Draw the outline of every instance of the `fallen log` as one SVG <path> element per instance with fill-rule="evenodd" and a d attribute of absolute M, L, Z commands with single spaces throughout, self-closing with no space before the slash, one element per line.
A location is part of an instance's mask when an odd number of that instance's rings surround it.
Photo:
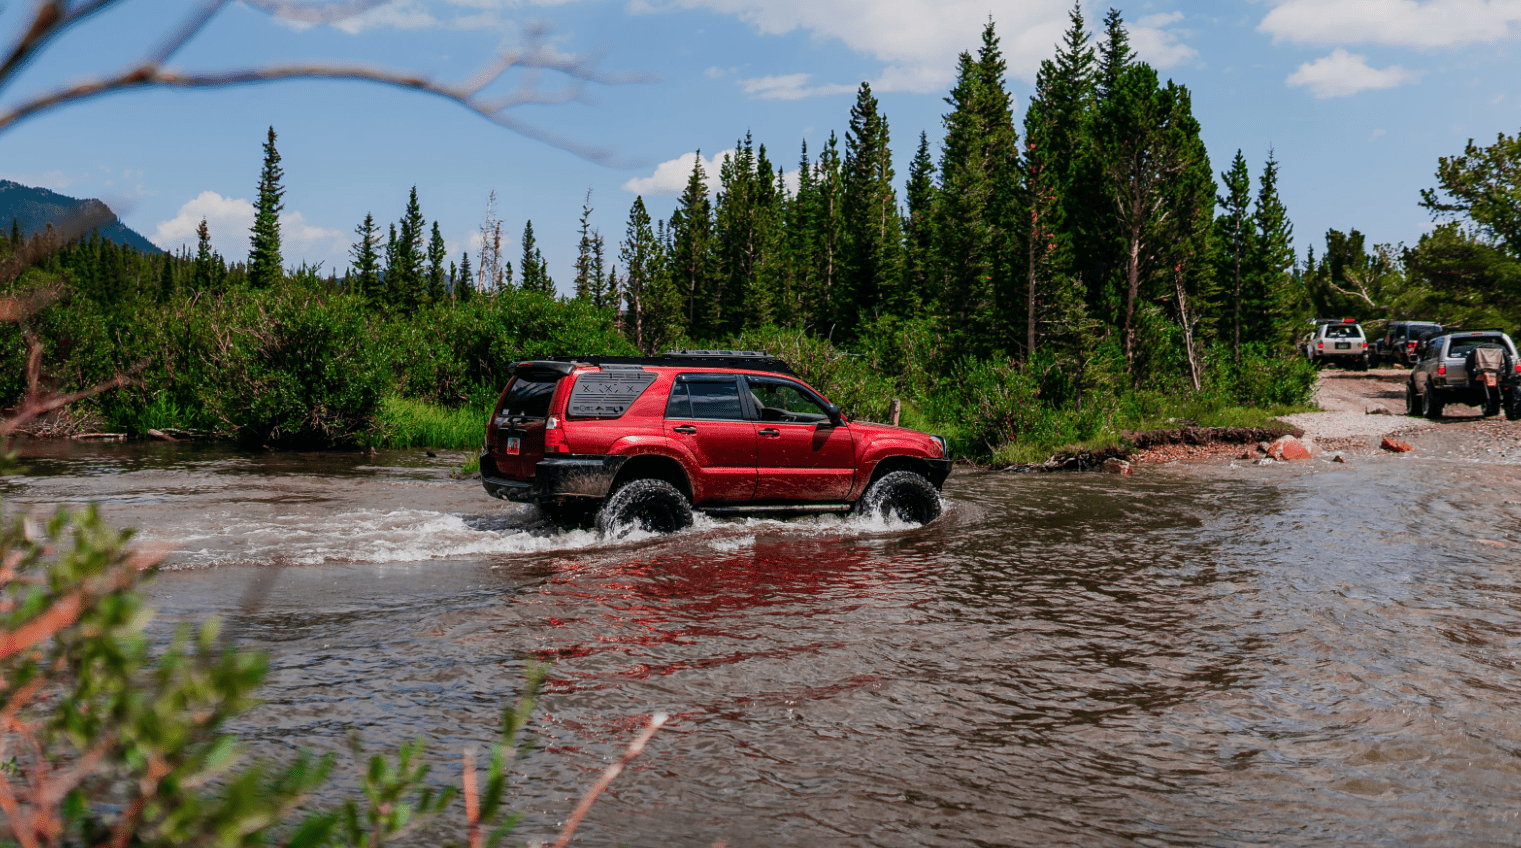
<path fill-rule="evenodd" d="M 71 438 L 77 440 L 118 441 L 126 441 L 127 434 L 121 433 L 89 432 L 91 433 L 81 433 L 72 435 Z"/>

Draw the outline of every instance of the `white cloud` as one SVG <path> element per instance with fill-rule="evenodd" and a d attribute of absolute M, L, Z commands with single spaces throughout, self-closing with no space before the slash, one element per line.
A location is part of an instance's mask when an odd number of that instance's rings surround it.
<path fill-rule="evenodd" d="M 356 16 L 340 20 L 333 24 L 337 28 L 350 34 L 356 34 L 366 29 L 389 28 L 408 30 L 433 28 L 440 25 L 438 19 L 433 16 L 422 0 L 393 0 L 395 1 L 368 10 Z"/>
<path fill-rule="evenodd" d="M 1378 128 L 1372 131 L 1369 140 L 1370 142 L 1375 141 L 1387 134 L 1386 129 Z"/>
<path fill-rule="evenodd" d="M 1197 51 L 1178 40 L 1186 33 L 1167 31 L 1164 27 L 1184 19 L 1181 11 L 1167 14 L 1152 15 L 1141 18 L 1128 28 L 1131 44 L 1139 58 L 1158 68 L 1168 68 L 1176 66 L 1197 56 Z"/>
<path fill-rule="evenodd" d="M 795 100 L 813 96 L 851 93 L 857 89 L 853 86 L 838 84 L 828 84 L 810 87 L 806 84 L 812 75 L 805 73 L 797 73 L 783 76 L 770 76 L 740 80 L 736 83 L 748 94 L 756 95 L 762 99 Z"/>
<path fill-rule="evenodd" d="M 1345 49 L 1337 48 L 1330 55 L 1309 63 L 1303 64 L 1285 80 L 1288 86 L 1308 86 L 1316 97 L 1321 99 L 1351 95 L 1362 91 L 1393 88 L 1406 83 L 1418 82 L 1425 71 L 1412 71 L 1396 65 L 1381 70 L 1370 67 L 1364 55 L 1348 53 Z"/>
<path fill-rule="evenodd" d="M 1278 0 L 1277 4 L 1264 18 L 1257 28 L 1279 40 L 1318 44 L 1370 43 L 1417 48 L 1457 47 L 1477 43 L 1494 43 L 1514 36 L 1513 25 L 1521 22 L 1521 3 L 1516 0 Z"/>
<path fill-rule="evenodd" d="M 230 261 L 241 261 L 246 257 L 255 213 L 253 204 L 245 198 L 227 198 L 208 190 L 182 205 L 174 218 L 159 223 L 151 239 L 159 247 L 172 252 L 184 247 L 194 250 L 198 241 L 196 230 L 203 217 L 207 222 L 213 249 Z M 307 256 L 324 256 L 347 251 L 346 235 L 340 230 L 310 224 L 300 211 L 282 213 L 281 222 L 282 252 L 288 262 L 299 262 Z"/>
<path fill-rule="evenodd" d="M 622 189 L 628 192 L 641 195 L 679 195 L 685 188 L 698 157 L 697 152 L 690 152 L 656 166 L 654 173 L 648 177 L 630 179 L 622 185 Z M 724 157 L 734 155 L 735 149 L 728 149 L 701 161 L 710 193 L 716 188 L 719 169 Z"/>
<path fill-rule="evenodd" d="M 985 0 L 944 0 L 938 3 L 921 0 L 668 0 L 662 3 L 632 0 L 625 6 L 630 13 L 654 13 L 679 8 L 701 8 L 738 17 L 766 35 L 780 35 L 803 30 L 820 39 L 836 39 L 852 49 L 872 56 L 888 65 L 872 88 L 882 91 L 938 92 L 952 81 L 959 52 L 976 52 L 981 31 L 992 11 L 1010 76 L 1032 82 L 1041 61 L 1051 56 L 1068 23 L 1071 0 L 1025 0 L 990 4 Z M 1168 37 L 1159 24 L 1152 24 L 1147 49 L 1157 48 L 1157 56 L 1168 61 L 1182 61 L 1192 50 Z"/>

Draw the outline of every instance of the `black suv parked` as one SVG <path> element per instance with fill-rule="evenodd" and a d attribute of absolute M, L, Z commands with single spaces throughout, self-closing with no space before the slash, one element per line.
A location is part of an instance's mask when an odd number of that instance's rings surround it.
<path fill-rule="evenodd" d="M 1417 358 L 1407 383 L 1407 414 L 1441 418 L 1445 404 L 1456 403 L 1480 407 L 1486 417 L 1496 415 L 1503 409 L 1510 420 L 1521 419 L 1521 360 L 1510 337 L 1501 330 L 1453 331 L 1422 342 L 1417 348 Z"/>
<path fill-rule="evenodd" d="M 1432 322 L 1402 321 L 1392 321 L 1387 324 L 1382 335 L 1374 341 L 1370 356 L 1374 367 L 1381 363 L 1395 363 L 1406 366 L 1413 366 L 1416 361 L 1416 350 L 1423 337 L 1434 337 L 1443 333 L 1443 325 Z"/>

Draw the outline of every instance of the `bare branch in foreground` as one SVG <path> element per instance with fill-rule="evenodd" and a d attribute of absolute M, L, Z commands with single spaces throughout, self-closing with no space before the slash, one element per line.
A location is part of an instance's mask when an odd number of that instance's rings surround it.
<path fill-rule="evenodd" d="M 115 75 L 73 83 L 30 98 L 0 112 L 0 131 L 47 110 L 111 93 L 145 87 L 205 88 L 300 79 L 322 79 L 367 81 L 436 95 L 453 101 L 504 128 L 599 163 L 612 163 L 615 154 L 609 148 L 588 146 L 516 118 L 509 111 L 523 105 L 551 105 L 583 100 L 587 84 L 617 85 L 652 80 L 652 76 L 607 74 L 596 69 L 597 55 L 562 55 L 547 44 L 548 29 L 542 25 L 529 26 L 522 49 L 502 52 L 468 79 L 455 85 L 420 75 L 371 66 L 315 62 L 262 66 L 222 71 L 194 71 L 165 68 L 164 63 L 202 30 L 229 0 L 210 0 L 191 14 L 169 38 Z M 0 90 L 28 59 L 42 50 L 66 28 L 116 0 L 96 0 L 71 12 L 63 2 L 42 2 L 30 28 L 18 41 L 0 68 Z M 248 0 L 250 5 L 276 17 L 312 24 L 326 24 L 351 18 L 378 5 L 377 0 L 352 0 L 342 3 L 315 4 L 281 0 Z M 484 92 L 512 69 L 525 72 L 521 84 L 505 95 L 489 96 Z M 544 71 L 564 75 L 564 84 L 546 88 L 539 80 Z"/>
<path fill-rule="evenodd" d="M 641 753 L 655 734 L 670 718 L 665 712 L 657 712 L 651 716 L 649 724 L 634 738 L 621 758 L 607 767 L 594 785 L 587 791 L 566 823 L 552 848 L 567 848 L 575 831 L 598 797 L 633 759 Z"/>

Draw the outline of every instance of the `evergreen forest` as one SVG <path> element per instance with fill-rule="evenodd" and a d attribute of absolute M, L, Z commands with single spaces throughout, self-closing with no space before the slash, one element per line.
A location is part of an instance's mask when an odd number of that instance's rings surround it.
<path fill-rule="evenodd" d="M 571 296 L 561 298 L 528 221 L 515 260 L 503 253 L 502 221 L 488 210 L 478 254 L 447 255 L 438 224 L 425 218 L 414 186 L 395 224 L 363 215 L 343 274 L 283 262 L 279 226 L 284 186 L 273 127 L 265 145 L 247 263 L 229 263 L 215 252 L 204 221 L 195 251 L 150 255 L 94 237 L 34 250 L 14 226 L 0 253 L 43 256 L 11 285 L 48 292 L 53 304 L 3 339 L 3 403 L 23 393 L 26 332 L 45 342 L 45 378 L 63 391 L 140 366 L 138 383 L 95 397 L 72 413 L 95 426 L 135 433 L 178 427 L 271 446 L 474 447 L 511 362 L 547 355 L 655 353 L 674 348 L 764 349 L 788 359 L 802 376 L 858 418 L 885 420 L 892 399 L 902 400 L 903 424 L 948 435 L 958 455 L 989 461 L 1037 461 L 1062 448 L 1122 444 L 1124 432 L 1171 424 L 1256 425 L 1309 403 L 1315 372 L 1294 349 L 1312 317 L 1415 318 L 1512 326 L 1521 310 L 1521 240 L 1481 174 L 1507 141 L 1440 162 L 1437 189 L 1420 200 L 1442 223 L 1412 248 L 1365 244 L 1361 232 L 1333 230 L 1298 262 L 1291 221 L 1278 193 L 1279 165 L 1270 150 L 1255 167 L 1241 151 L 1220 171 L 1209 160 L 1188 89 L 1137 59 L 1117 10 L 1091 31 L 1076 4 L 1054 56 L 1042 63 L 1022 120 L 1017 120 L 995 25 L 989 21 L 975 50 L 961 54 L 937 140 L 921 131 L 906 176 L 894 172 L 890 126 L 868 84 L 860 85 L 841 135 L 784 163 L 746 133 L 712 175 L 698 158 L 671 218 L 657 221 L 636 197 L 616 247 L 591 225 L 592 196 L 585 200 Z"/>

